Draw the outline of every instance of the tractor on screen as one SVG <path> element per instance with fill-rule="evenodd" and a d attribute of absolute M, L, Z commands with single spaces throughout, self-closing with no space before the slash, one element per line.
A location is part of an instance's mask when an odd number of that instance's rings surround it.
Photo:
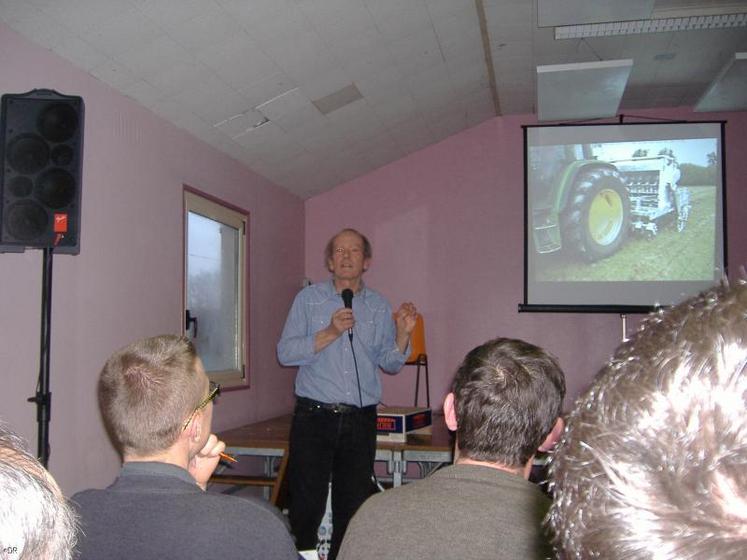
<path fill-rule="evenodd" d="M 684 231 L 691 209 L 688 189 L 678 185 L 680 174 L 679 166 L 671 150 L 663 149 L 657 155 L 651 156 L 644 150 L 636 150 L 629 159 L 599 160 L 593 154 L 592 146 L 587 144 L 534 147 L 529 154 L 528 170 L 529 192 L 532 197 L 529 217 L 534 246 L 538 253 L 550 253 L 563 249 L 575 253 L 588 262 L 596 261 L 610 256 L 620 249 L 630 233 L 639 233 L 653 239 L 665 223 L 673 223 L 678 232 Z"/>

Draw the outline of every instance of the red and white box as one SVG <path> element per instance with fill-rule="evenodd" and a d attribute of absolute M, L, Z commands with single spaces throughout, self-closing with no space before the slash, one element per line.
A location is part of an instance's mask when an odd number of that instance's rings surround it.
<path fill-rule="evenodd" d="M 377 412 L 377 441 L 384 442 L 405 442 L 409 434 L 431 434 L 432 418 L 432 412 L 430 408 L 414 407 L 388 407 L 384 408 L 379 408 Z"/>

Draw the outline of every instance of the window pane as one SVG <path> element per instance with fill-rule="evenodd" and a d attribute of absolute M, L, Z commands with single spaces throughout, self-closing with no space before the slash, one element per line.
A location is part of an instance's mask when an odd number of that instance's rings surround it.
<path fill-rule="evenodd" d="M 193 339 L 207 371 L 241 370 L 239 351 L 240 345 L 240 295 L 239 291 L 240 231 L 235 228 L 192 212 L 188 212 L 187 298 L 187 306 L 192 317 L 196 317 L 198 321 L 197 337 Z"/>

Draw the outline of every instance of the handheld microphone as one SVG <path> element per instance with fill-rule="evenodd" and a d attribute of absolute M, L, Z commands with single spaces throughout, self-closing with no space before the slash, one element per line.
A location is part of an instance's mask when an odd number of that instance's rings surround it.
<path fill-rule="evenodd" d="M 343 300 L 344 307 L 348 309 L 352 309 L 352 302 L 354 295 L 353 291 L 347 287 L 341 292 L 341 296 Z M 353 334 L 353 330 L 351 327 L 348 331 L 349 338 L 352 342 Z"/>

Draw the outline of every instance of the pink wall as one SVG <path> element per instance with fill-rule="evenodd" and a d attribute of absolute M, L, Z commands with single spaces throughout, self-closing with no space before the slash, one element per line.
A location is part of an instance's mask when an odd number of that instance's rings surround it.
<path fill-rule="evenodd" d="M 18 93 L 42 86 L 85 97 L 86 117 L 81 255 L 55 258 L 52 322 L 52 380 L 51 469 L 66 493 L 111 482 L 119 462 L 102 428 L 95 400 L 95 382 L 102 363 L 113 350 L 139 337 L 181 330 L 182 184 L 188 184 L 250 211 L 250 389 L 226 394 L 214 411 L 217 431 L 291 410 L 294 370 L 277 365 L 275 347 L 287 310 L 304 274 L 317 280 L 326 277 L 320 252 L 329 236 L 343 226 L 353 225 L 371 236 L 375 260 L 366 280 L 396 303 L 409 298 L 416 302 L 426 317 L 434 403 L 444 395 L 454 369 L 467 350 L 494 335 L 519 336 L 544 346 L 558 355 L 568 375 L 570 395 L 577 395 L 620 339 L 620 320 L 617 316 L 591 315 L 518 314 L 515 307 L 522 298 L 522 242 L 523 196 L 521 126 L 531 118 L 496 118 L 313 199 L 303 202 L 160 119 L 63 60 L 33 45 L 0 23 L 0 92 Z M 36 444 L 35 408 L 25 401 L 34 391 L 38 369 L 41 253 L 33 250 L 22 254 L 0 254 L 0 417 Z M 747 231 L 742 225 L 747 204 L 745 145 L 746 113 L 702 116 L 729 119 L 727 143 L 730 262 L 733 270 L 747 260 Z M 410 403 L 414 385 L 413 368 L 385 382 L 384 401 L 391 404 Z M 684 111 L 656 112 L 656 116 L 697 119 Z"/>
<path fill-rule="evenodd" d="M 85 144 L 82 199 L 81 255 L 59 256 L 54 259 L 51 364 L 52 416 L 50 469 L 67 494 L 86 487 L 109 485 L 120 463 L 103 430 L 96 403 L 95 384 L 100 367 L 111 351 L 142 336 L 180 332 L 182 301 L 182 184 L 188 184 L 250 211 L 250 389 L 226 394 L 215 409 L 214 426 L 217 431 L 291 410 L 293 372 L 280 368 L 275 357 L 275 346 L 288 306 L 303 277 L 304 202 L 156 116 L 79 70 L 0 24 L 0 93 L 20 93 L 35 88 L 51 88 L 67 94 L 80 94 L 86 102 Z M 42 259 L 40 250 L 19 254 L 0 254 L 0 417 L 29 439 L 36 451 L 35 407 L 25 401 L 34 393 L 38 369 Z"/>
<path fill-rule="evenodd" d="M 536 123 L 532 116 L 496 118 L 306 201 L 306 274 L 315 281 L 328 277 L 320 256 L 327 239 L 343 226 L 354 227 L 369 235 L 375 256 L 365 281 L 385 294 L 396 307 L 402 300 L 413 300 L 424 315 L 431 376 L 432 404 L 439 407 L 458 363 L 468 350 L 494 336 L 520 337 L 544 347 L 558 356 L 567 376 L 568 391 L 567 408 L 622 339 L 621 319 L 618 315 L 517 313 L 517 304 L 523 300 L 523 141 L 521 125 Z M 729 260 L 732 275 L 747 262 L 747 230 L 744 226 L 747 204 L 747 161 L 743 155 L 747 147 L 747 113 L 695 114 L 682 110 L 638 113 L 671 119 L 728 120 L 726 141 Z M 414 391 L 414 367 L 406 367 L 400 375 L 385 379 L 383 401 L 388 404 L 411 404 Z M 641 317 L 630 317 L 629 331 Z"/>

